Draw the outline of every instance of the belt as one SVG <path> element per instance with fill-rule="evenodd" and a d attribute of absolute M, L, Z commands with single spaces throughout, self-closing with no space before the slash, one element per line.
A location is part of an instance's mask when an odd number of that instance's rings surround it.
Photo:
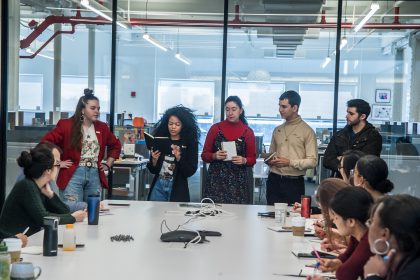
<path fill-rule="evenodd" d="M 173 180 L 173 176 L 171 176 L 159 175 L 159 178 L 163 180 L 167 180 L 172 181 Z"/>
<path fill-rule="evenodd" d="M 281 174 L 271 173 L 282 178 L 283 180 L 283 178 L 286 179 L 298 179 L 303 178 L 303 175 L 296 176 L 286 175 L 279 175 Z"/>
<path fill-rule="evenodd" d="M 91 168 L 98 168 L 98 166 L 96 162 L 86 161 L 82 162 L 79 162 L 79 166 Z"/>

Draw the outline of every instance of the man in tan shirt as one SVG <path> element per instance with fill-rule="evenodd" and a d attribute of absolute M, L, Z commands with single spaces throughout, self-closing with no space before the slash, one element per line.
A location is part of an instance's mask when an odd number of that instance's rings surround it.
<path fill-rule="evenodd" d="M 301 195 L 305 194 L 304 176 L 307 169 L 314 168 L 317 164 L 317 145 L 315 133 L 309 125 L 301 119 L 298 112 L 301 101 L 299 94 L 295 91 L 286 91 L 279 97 L 279 111 L 282 117 L 286 122 L 281 125 L 276 127 L 273 132 L 270 148 L 270 153 L 276 152 L 276 155 L 267 163 L 270 167 L 270 171 L 267 182 L 267 204 L 271 205 L 278 202 L 282 202 L 292 204 L 295 202 L 300 202 Z"/>

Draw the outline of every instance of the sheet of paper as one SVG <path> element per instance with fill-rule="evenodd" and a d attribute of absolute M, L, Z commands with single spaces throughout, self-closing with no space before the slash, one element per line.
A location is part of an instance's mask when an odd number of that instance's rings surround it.
<path fill-rule="evenodd" d="M 29 247 L 24 247 L 21 249 L 21 253 L 23 254 L 38 255 L 39 255 L 43 253 L 43 249 L 42 246 L 27 246 Z"/>
<path fill-rule="evenodd" d="M 233 156 L 237 156 L 236 144 L 235 141 L 225 141 L 227 142 L 222 142 L 222 149 L 227 152 L 227 156 L 225 160 L 226 161 L 231 161 Z"/>

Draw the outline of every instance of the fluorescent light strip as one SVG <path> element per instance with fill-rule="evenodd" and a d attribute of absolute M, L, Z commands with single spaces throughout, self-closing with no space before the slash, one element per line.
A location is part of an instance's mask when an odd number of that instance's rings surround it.
<path fill-rule="evenodd" d="M 366 16 L 353 28 L 354 32 L 358 32 L 366 23 L 376 12 L 380 8 L 379 4 L 374 2 L 373 4 L 372 2 L 370 9 L 371 9 Z"/>
<path fill-rule="evenodd" d="M 325 68 L 331 61 L 331 57 L 329 56 L 327 56 L 321 66 L 323 68 Z"/>
<path fill-rule="evenodd" d="M 182 62 L 188 65 L 192 64 L 191 63 L 191 61 L 180 53 L 178 51 L 175 55 L 176 58 Z"/>
<path fill-rule="evenodd" d="M 103 12 L 90 5 L 89 0 L 83 0 L 79 3 L 81 3 L 81 5 L 93 12 L 102 17 L 112 22 L 112 17 L 111 17 Z M 129 27 L 121 22 L 117 21 L 117 25 L 125 29 L 129 29 L 127 28 Z"/>
<path fill-rule="evenodd" d="M 160 49 L 166 52 L 167 50 L 168 52 L 168 48 L 161 43 L 155 39 L 149 34 L 147 32 L 143 34 L 143 38 L 147 41 L 154 45 Z"/>

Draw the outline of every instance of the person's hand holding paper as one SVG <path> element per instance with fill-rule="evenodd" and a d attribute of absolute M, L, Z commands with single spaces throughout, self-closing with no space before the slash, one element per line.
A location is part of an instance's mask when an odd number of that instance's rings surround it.
<path fill-rule="evenodd" d="M 232 159 L 232 157 L 236 157 L 237 155 L 236 145 L 235 141 L 225 141 L 221 143 L 223 151 L 227 152 L 226 153 L 226 158 L 223 160 L 227 161 L 231 161 Z"/>

